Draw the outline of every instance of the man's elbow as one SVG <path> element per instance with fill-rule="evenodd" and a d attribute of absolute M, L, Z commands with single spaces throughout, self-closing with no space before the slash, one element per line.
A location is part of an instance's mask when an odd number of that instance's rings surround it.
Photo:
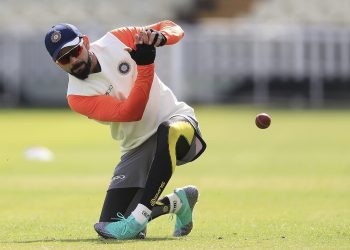
<path fill-rule="evenodd" d="M 128 115 L 126 115 L 127 121 L 130 122 L 136 122 L 141 120 L 143 116 L 144 110 L 145 109 L 134 110 L 131 112 L 127 112 Z"/>
<path fill-rule="evenodd" d="M 141 120 L 143 116 L 143 112 L 137 112 L 136 114 L 135 112 L 131 118 L 131 121 L 136 122 Z"/>
<path fill-rule="evenodd" d="M 110 117 L 105 117 L 101 116 L 96 118 L 88 117 L 94 119 L 95 119 L 102 122 L 136 122 L 141 120 L 142 118 L 142 113 L 141 115 L 137 114 L 131 114 L 133 115 L 127 114 L 129 115 L 121 115 Z"/>

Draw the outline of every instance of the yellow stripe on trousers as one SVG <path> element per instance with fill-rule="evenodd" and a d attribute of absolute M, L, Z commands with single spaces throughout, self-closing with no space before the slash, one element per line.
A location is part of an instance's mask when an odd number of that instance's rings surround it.
<path fill-rule="evenodd" d="M 194 136 L 194 129 L 190 123 L 189 122 L 181 121 L 170 123 L 168 139 L 169 141 L 169 149 L 172 165 L 172 172 L 174 172 L 176 165 L 176 144 L 180 136 L 184 136 L 190 146 Z"/>

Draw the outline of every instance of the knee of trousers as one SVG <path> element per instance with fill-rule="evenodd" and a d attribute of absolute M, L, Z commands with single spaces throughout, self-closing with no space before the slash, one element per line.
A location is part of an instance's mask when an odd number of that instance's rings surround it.
<path fill-rule="evenodd" d="M 158 146 L 163 148 L 167 148 L 170 155 L 171 160 L 173 168 L 173 170 L 176 165 L 176 149 L 177 141 L 178 143 L 180 137 L 182 137 L 186 140 L 188 145 L 190 145 L 193 139 L 194 135 L 194 129 L 190 123 L 185 121 L 179 121 L 175 122 L 164 122 L 159 125 L 157 132 L 158 139 L 157 140 Z"/>
<path fill-rule="evenodd" d="M 194 128 L 192 126 L 189 122 L 182 121 L 176 122 L 169 122 L 167 121 L 162 123 L 158 126 L 157 133 L 157 138 L 162 140 L 166 139 L 167 140 L 174 139 L 178 139 L 178 137 L 182 135 L 182 136 L 186 137 L 187 140 L 190 141 L 193 139 L 194 132 Z"/>
<path fill-rule="evenodd" d="M 183 121 L 173 122 L 171 123 L 167 121 L 162 123 L 158 126 L 157 133 L 158 142 L 159 141 L 164 141 L 164 140 L 169 142 L 172 141 L 176 143 L 176 142 L 179 138 L 181 136 L 185 137 L 189 144 L 190 144 L 193 139 L 194 133 L 194 129 L 190 123 L 188 122 Z"/>

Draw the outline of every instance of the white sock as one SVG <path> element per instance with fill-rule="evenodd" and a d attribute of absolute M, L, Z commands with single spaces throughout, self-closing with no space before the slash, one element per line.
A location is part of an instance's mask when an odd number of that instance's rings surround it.
<path fill-rule="evenodd" d="M 139 203 L 135 209 L 132 213 L 132 214 L 135 218 L 136 221 L 142 225 L 147 221 L 149 220 L 151 214 L 151 210 L 147 208 L 147 207 L 142 204 Z"/>
<path fill-rule="evenodd" d="M 169 199 L 170 203 L 170 209 L 169 213 L 175 213 L 175 214 L 179 211 L 182 206 L 182 203 L 180 199 L 176 194 L 177 193 L 173 193 L 165 196 Z"/>

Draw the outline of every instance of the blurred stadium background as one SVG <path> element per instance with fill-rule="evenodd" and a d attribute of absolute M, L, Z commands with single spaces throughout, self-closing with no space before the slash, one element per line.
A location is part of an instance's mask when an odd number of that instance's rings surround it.
<path fill-rule="evenodd" d="M 350 0 L 157 0 L 135 1 L 109 0 L 0 0 L 0 129 L 1 133 L 0 156 L 0 249 L 177 249 L 350 249 L 350 160 L 349 149 L 350 136 L 347 132 L 350 122 L 349 110 L 350 104 Z M 69 22 L 74 24 L 93 41 L 112 29 L 123 26 L 140 26 L 157 22 L 168 18 L 182 25 L 186 37 L 177 45 L 158 49 L 156 66 L 161 79 L 172 88 L 179 98 L 196 105 L 195 111 L 208 146 L 207 152 L 189 168 L 179 168 L 164 193 L 172 192 L 171 188 L 190 184 L 198 185 L 202 193 L 199 205 L 196 209 L 196 228 L 186 240 L 175 240 L 171 237 L 174 221 L 170 223 L 166 217 L 150 224 L 148 241 L 123 243 L 102 241 L 97 238 L 92 226 L 97 220 L 111 174 L 120 155 L 106 128 L 68 110 L 66 100 L 67 75 L 54 64 L 45 49 L 44 37 L 49 27 L 60 22 Z M 254 119 L 257 112 L 267 112 L 273 117 L 272 128 L 265 130 L 255 128 Z M 52 152 L 52 160 L 36 156 L 28 157 L 39 145 Z M 248 105 L 219 105 L 228 103 Z"/>
<path fill-rule="evenodd" d="M 60 22 L 67 22 L 75 24 L 93 41 L 109 30 L 123 26 L 140 26 L 153 23 L 165 19 L 173 20 L 183 26 L 186 33 L 185 39 L 176 46 L 158 50 L 158 72 L 162 79 L 173 89 L 180 99 L 195 103 L 239 103 L 304 108 L 342 107 L 350 105 L 350 16 L 348 12 L 350 5 L 349 0 L 198 0 L 153 0 L 136 2 L 116 0 L 62 0 L 58 1 L 40 0 L 0 0 L 0 107 L 32 106 L 47 107 L 66 107 L 65 95 L 67 78 L 66 74 L 53 64 L 45 49 L 44 36 L 49 27 Z"/>

